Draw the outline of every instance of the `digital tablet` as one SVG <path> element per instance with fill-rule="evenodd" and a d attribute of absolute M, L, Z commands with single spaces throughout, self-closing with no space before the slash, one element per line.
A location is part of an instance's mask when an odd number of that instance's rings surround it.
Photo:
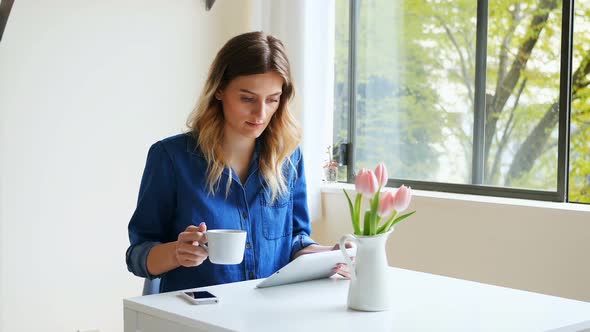
<path fill-rule="evenodd" d="M 333 250 L 329 251 L 302 255 L 297 258 L 267 278 L 261 281 L 256 287 L 261 288 L 269 287 L 292 283 L 312 280 L 331 277 L 334 273 L 332 271 L 336 264 L 345 262 L 341 250 Z M 354 256 L 356 252 L 356 247 L 347 249 L 350 256 Z"/>

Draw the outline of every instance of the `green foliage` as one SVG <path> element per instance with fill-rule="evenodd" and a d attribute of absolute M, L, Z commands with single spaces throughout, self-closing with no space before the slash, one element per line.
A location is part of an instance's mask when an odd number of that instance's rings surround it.
<path fill-rule="evenodd" d="M 477 0 L 409 0 L 405 1 L 368 0 L 360 2 L 357 49 L 357 139 L 356 154 L 359 168 L 382 161 L 390 166 L 393 177 L 446 182 L 442 171 L 450 165 L 440 164 L 442 160 L 453 160 L 470 168 L 473 133 L 475 42 Z M 557 169 L 557 117 L 551 116 L 559 99 L 561 48 L 561 0 L 496 0 L 489 7 L 486 84 L 487 104 L 487 127 L 485 140 L 490 144 L 485 157 L 485 184 L 531 189 L 555 190 Z M 573 60 L 574 81 L 572 104 L 570 158 L 570 201 L 590 202 L 590 42 L 590 1 L 575 1 Z M 335 141 L 346 139 L 348 100 L 348 1 L 337 1 L 335 117 Z M 459 182 L 470 183 L 470 172 L 459 173 Z"/>

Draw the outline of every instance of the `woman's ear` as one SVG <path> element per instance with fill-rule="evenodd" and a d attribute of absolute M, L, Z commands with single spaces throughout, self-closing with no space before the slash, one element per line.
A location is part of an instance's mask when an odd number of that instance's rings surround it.
<path fill-rule="evenodd" d="M 215 98 L 220 101 L 221 101 L 221 100 L 223 96 L 223 94 L 222 90 L 217 90 L 215 94 Z"/>

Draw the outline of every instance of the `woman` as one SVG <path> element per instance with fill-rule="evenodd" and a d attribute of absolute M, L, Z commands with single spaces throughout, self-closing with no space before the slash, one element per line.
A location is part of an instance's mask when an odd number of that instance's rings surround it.
<path fill-rule="evenodd" d="M 137 276 L 149 278 L 161 277 L 161 292 L 267 277 L 299 255 L 335 249 L 330 246 L 320 246 L 310 238 L 311 229 L 307 203 L 306 187 L 302 155 L 299 149 L 300 133 L 297 123 L 286 107 L 294 94 L 289 64 L 283 45 L 278 39 L 260 32 L 252 32 L 237 36 L 228 41 L 219 52 L 211 66 L 208 77 L 196 108 L 187 121 L 190 132 L 165 139 L 156 143 L 150 148 L 142 180 L 137 207 L 129 224 L 130 245 L 126 255 L 128 269 Z M 199 244 L 208 242 L 204 232 L 208 229 L 242 229 L 248 231 L 243 263 L 235 265 L 216 265 L 207 260 L 207 250 Z M 333 270 L 347 276 L 346 267 L 340 264 Z"/>

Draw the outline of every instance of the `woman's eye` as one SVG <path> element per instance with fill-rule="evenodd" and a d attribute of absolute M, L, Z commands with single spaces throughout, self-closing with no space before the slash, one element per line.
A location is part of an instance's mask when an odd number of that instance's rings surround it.
<path fill-rule="evenodd" d="M 270 103 L 277 103 L 280 101 L 277 99 L 271 99 L 267 101 Z"/>
<path fill-rule="evenodd" d="M 241 97 L 241 100 L 245 102 L 254 102 L 255 100 L 254 98 L 248 97 Z"/>

